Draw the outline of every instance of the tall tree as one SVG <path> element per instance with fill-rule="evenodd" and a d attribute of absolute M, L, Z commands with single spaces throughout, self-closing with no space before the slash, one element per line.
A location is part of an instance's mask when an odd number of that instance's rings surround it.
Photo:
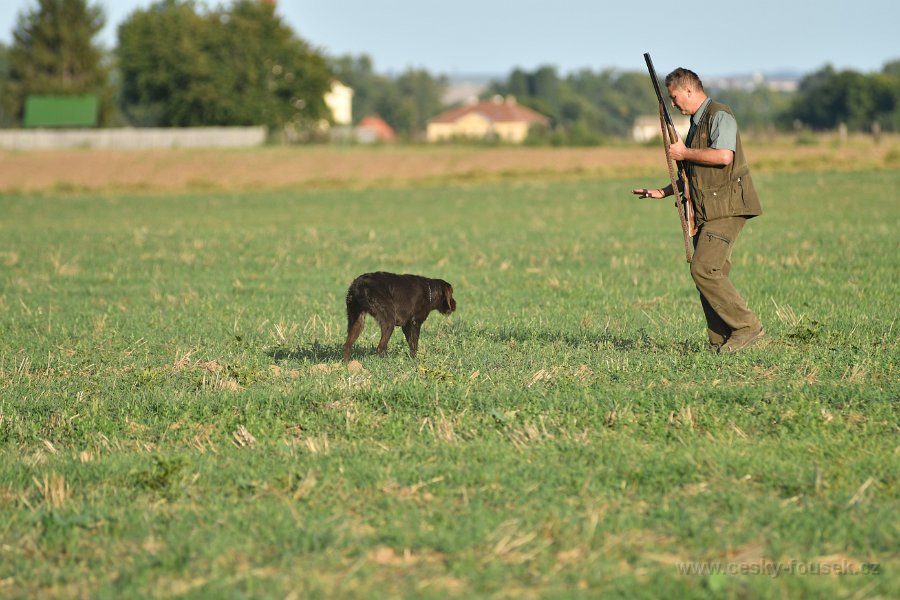
<path fill-rule="evenodd" d="M 888 62 L 883 66 L 882 73 L 886 75 L 900 78 L 900 59 L 896 59 Z"/>
<path fill-rule="evenodd" d="M 869 131 L 875 122 L 890 129 L 897 128 L 900 108 L 900 92 L 895 77 L 887 73 L 868 75 L 852 70 L 836 71 L 829 65 L 803 78 L 799 91 L 783 117 L 785 121 L 798 121 L 814 129 L 831 129 L 843 123 L 852 130 Z"/>
<path fill-rule="evenodd" d="M 433 76 L 426 70 L 409 68 L 395 79 L 376 73 L 370 56 L 364 54 L 357 57 L 346 55 L 331 60 L 330 66 L 336 77 L 354 90 L 353 103 L 353 118 L 355 122 L 368 115 L 377 114 L 402 135 L 413 138 L 424 130 L 428 119 L 438 114 L 444 108 L 442 98 L 448 83 L 445 76 Z"/>
<path fill-rule="evenodd" d="M 135 11 L 120 27 L 118 55 L 122 81 L 122 105 L 126 116 L 136 124 L 169 126 L 244 125 L 263 124 L 275 129 L 289 124 L 308 125 L 329 117 L 323 96 L 330 86 L 331 75 L 324 58 L 296 35 L 276 14 L 273 4 L 251 0 L 238 0 L 228 7 L 201 14 L 193 1 L 163 0 L 144 10 Z"/>
<path fill-rule="evenodd" d="M 195 124 L 193 115 L 204 108 L 204 90 L 208 88 L 212 66 L 204 53 L 202 41 L 207 35 L 205 21 L 197 14 L 193 3 L 170 0 L 156 3 L 146 10 L 134 12 L 118 29 L 118 61 L 121 80 L 121 105 L 126 118 L 137 126 L 162 126 Z"/>
<path fill-rule="evenodd" d="M 23 113 L 25 99 L 32 94 L 53 94 L 64 95 L 97 94 L 101 99 L 101 123 L 108 114 L 108 70 L 103 63 L 103 51 L 94 39 L 104 26 L 105 18 L 102 8 L 85 0 L 36 0 L 37 5 L 20 16 L 13 34 L 13 42 L 9 55 L 9 77 L 4 96 L 7 110 L 20 119 Z"/>
<path fill-rule="evenodd" d="M 0 42 L 0 98 L 5 98 L 7 95 L 6 89 L 8 84 L 9 74 L 9 48 Z M 6 128 L 12 125 L 14 121 L 12 117 L 4 103 L 0 103 L 0 127 Z"/>
<path fill-rule="evenodd" d="M 755 130 L 759 131 L 773 129 L 778 123 L 778 118 L 790 105 L 792 93 L 773 90 L 763 86 L 759 86 L 751 90 L 736 89 L 728 90 L 715 90 L 714 95 L 717 100 L 726 104 L 731 107 L 738 120 L 742 131 Z"/>
<path fill-rule="evenodd" d="M 533 86 L 530 86 L 528 74 L 520 68 L 515 68 L 508 78 L 507 93 L 519 98 L 525 98 L 533 95 Z"/>
<path fill-rule="evenodd" d="M 346 55 L 331 59 L 329 65 L 336 78 L 354 90 L 352 107 L 353 119 L 354 123 L 366 116 L 378 112 L 377 106 L 380 94 L 389 84 L 387 78 L 375 73 L 373 60 L 369 55 L 363 54 L 357 57 Z"/>
<path fill-rule="evenodd" d="M 405 114 L 405 122 L 398 124 L 400 130 L 413 136 L 425 130 L 428 119 L 440 113 L 443 106 L 442 98 L 448 82 L 445 77 L 432 77 L 428 71 L 421 69 L 408 69 L 397 78 L 395 84 L 400 95 L 404 98 Z"/>
<path fill-rule="evenodd" d="M 555 67 L 551 66 L 541 66 L 535 73 L 533 79 L 534 97 L 543 102 L 551 113 L 556 114 L 559 109 L 561 101 L 561 83 Z"/>

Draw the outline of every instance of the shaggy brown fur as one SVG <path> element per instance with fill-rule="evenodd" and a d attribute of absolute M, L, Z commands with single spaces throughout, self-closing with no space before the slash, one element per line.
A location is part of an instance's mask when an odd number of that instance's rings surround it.
<path fill-rule="evenodd" d="M 343 347 L 343 360 L 349 361 L 351 347 L 361 333 L 367 313 L 375 317 L 381 327 L 381 338 L 377 348 L 379 354 L 384 354 L 395 326 L 401 326 L 409 346 L 410 356 L 416 357 L 420 328 L 432 310 L 436 310 L 445 315 L 452 313 L 456 308 L 452 287 L 447 281 L 408 274 L 401 275 L 385 272 L 374 272 L 359 276 L 351 284 L 348 290 L 346 300 L 348 327 L 347 339 Z"/>

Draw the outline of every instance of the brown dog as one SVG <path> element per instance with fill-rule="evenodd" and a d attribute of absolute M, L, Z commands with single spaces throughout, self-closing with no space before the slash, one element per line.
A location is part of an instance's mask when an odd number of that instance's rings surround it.
<path fill-rule="evenodd" d="M 381 327 L 381 338 L 377 348 L 379 354 L 384 354 L 395 326 L 401 326 L 409 346 L 411 357 L 416 357 L 420 328 L 432 310 L 437 310 L 446 316 L 457 309 L 452 287 L 447 281 L 408 274 L 401 275 L 385 272 L 375 272 L 361 275 L 352 282 L 348 290 L 346 300 L 348 327 L 347 339 L 343 347 L 343 360 L 349 361 L 351 347 L 362 331 L 366 313 L 375 317 Z"/>

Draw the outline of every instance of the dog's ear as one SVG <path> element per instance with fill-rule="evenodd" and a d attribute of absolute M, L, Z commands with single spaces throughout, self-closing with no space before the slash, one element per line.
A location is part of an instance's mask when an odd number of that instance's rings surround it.
<path fill-rule="evenodd" d="M 444 305 L 441 312 L 445 314 L 450 314 L 456 310 L 456 302 L 453 296 L 453 290 L 452 286 L 448 283 L 444 282 L 443 292 L 444 296 Z"/>

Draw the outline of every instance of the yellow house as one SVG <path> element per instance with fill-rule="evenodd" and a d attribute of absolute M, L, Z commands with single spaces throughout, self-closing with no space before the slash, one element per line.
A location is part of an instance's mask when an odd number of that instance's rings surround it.
<path fill-rule="evenodd" d="M 535 125 L 549 126 L 549 118 L 517 103 L 513 97 L 496 96 L 491 100 L 483 101 L 450 110 L 430 120 L 427 126 L 427 140 L 433 142 L 457 138 L 489 139 L 494 138 L 513 143 L 520 143 L 526 138 L 531 127 Z"/>

